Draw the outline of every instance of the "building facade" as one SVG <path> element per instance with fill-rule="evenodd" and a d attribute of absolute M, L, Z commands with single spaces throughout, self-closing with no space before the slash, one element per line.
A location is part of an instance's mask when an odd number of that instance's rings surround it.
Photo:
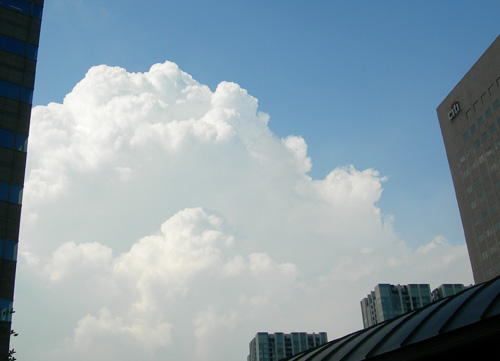
<path fill-rule="evenodd" d="M 14 289 L 22 195 L 24 179 L 28 135 L 34 86 L 35 71 L 43 5 L 43 0 L 0 0 L 0 359 L 7 359 L 9 353 Z"/>
<path fill-rule="evenodd" d="M 422 307 L 431 303 L 431 293 L 429 284 L 412 284 L 404 285 L 378 284 L 372 292 L 360 302 L 361 306 L 364 329 L 393 318 L 408 312 Z"/>
<path fill-rule="evenodd" d="M 466 287 L 462 284 L 443 284 L 438 287 L 432 291 L 431 296 L 431 301 L 434 302 L 444 298 L 452 296 L 463 291 Z"/>
<path fill-rule="evenodd" d="M 258 332 L 249 345 L 250 352 L 247 358 L 247 361 L 278 361 L 297 354 L 301 352 L 324 344 L 328 342 L 327 336 L 327 332 L 314 333 L 310 334 L 303 332 L 294 332 L 289 334 L 279 333 L 270 334 L 266 332 Z"/>
<path fill-rule="evenodd" d="M 457 199 L 475 282 L 480 283 L 493 279 L 500 274 L 500 127 L 500 37 L 498 37 L 437 108 L 437 112 Z"/>

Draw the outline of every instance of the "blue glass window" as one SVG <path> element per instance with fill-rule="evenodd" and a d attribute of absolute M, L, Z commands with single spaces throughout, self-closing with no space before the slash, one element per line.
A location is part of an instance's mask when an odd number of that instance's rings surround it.
<path fill-rule="evenodd" d="M 15 147 L 14 149 L 19 151 L 26 152 L 27 152 L 27 143 L 28 137 L 24 135 L 18 134 L 16 134 L 16 142 Z"/>
<path fill-rule="evenodd" d="M 484 132 L 482 135 L 482 141 L 484 142 L 486 140 L 488 136 L 487 132 Z"/>
<path fill-rule="evenodd" d="M 20 186 L 15 185 L 11 185 L 9 201 L 12 203 L 21 204 L 22 200 L 22 196 L 23 188 Z"/>
<path fill-rule="evenodd" d="M 6 260 L 15 261 L 17 260 L 17 258 L 18 242 L 5 239 L 0 239 L 0 249 L 3 250 L 2 254 L 2 258 Z"/>
<path fill-rule="evenodd" d="M 28 151 L 27 150 L 27 141 L 28 137 L 26 136 L 2 129 L 0 129 L 0 146 L 24 152 Z"/>
<path fill-rule="evenodd" d="M 26 57 L 36 60 L 37 56 L 38 47 L 36 45 L 28 44 L 27 45 Z"/>
<path fill-rule="evenodd" d="M 496 128 L 494 124 L 492 124 L 489 129 L 490 133 L 494 133 Z"/>
<path fill-rule="evenodd" d="M 474 123 L 470 128 L 470 133 L 473 134 L 474 133 L 476 129 L 476 125 Z"/>
<path fill-rule="evenodd" d="M 489 107 L 485 112 L 485 117 L 488 118 L 492 115 L 491 109 Z"/>
<path fill-rule="evenodd" d="M 23 0 L 0 0 L 0 6 L 19 12 L 23 13 L 27 15 L 30 15 L 31 11 L 31 4 Z"/>
<path fill-rule="evenodd" d="M 28 104 L 32 104 L 33 93 L 33 89 L 28 89 L 30 88 L 23 87 L 22 90 L 21 101 Z"/>
<path fill-rule="evenodd" d="M 25 52 L 25 43 L 21 41 L 2 35 L 0 35 L 0 49 L 2 49 L 11 52 L 15 54 L 24 56 Z"/>
<path fill-rule="evenodd" d="M 33 5 L 32 12 L 32 16 L 38 19 L 41 19 L 42 17 L 43 8 L 41 6 L 37 5 Z"/>
<path fill-rule="evenodd" d="M 484 122 L 482 121 L 484 121 L 482 116 L 480 117 L 479 117 L 477 121 L 479 126 Z"/>
<path fill-rule="evenodd" d="M 28 44 L 19 40 L 8 37 L 9 36 L 0 35 L 0 49 L 22 56 L 25 56 L 32 59 L 36 60 L 38 47 L 36 45 Z"/>
<path fill-rule="evenodd" d="M 499 107 L 500 109 L 500 103 L 498 99 L 494 101 L 493 106 L 494 110 L 498 109 Z"/>
<path fill-rule="evenodd" d="M 18 12 L 34 17 L 41 20 L 43 8 L 41 6 L 32 4 L 24 0 L 0 0 L 0 6 Z"/>
<path fill-rule="evenodd" d="M 467 133 L 466 131 L 463 135 L 463 137 L 464 141 L 468 139 L 469 137 L 468 131 Z"/>
<path fill-rule="evenodd" d="M 7 201 L 12 203 L 21 204 L 22 198 L 23 188 L 22 186 L 12 185 L 4 182 L 0 182 L 0 201 Z"/>
<path fill-rule="evenodd" d="M 0 321 L 5 321 L 10 322 L 12 321 L 13 305 L 13 301 L 4 299 L 0 299 Z"/>
<path fill-rule="evenodd" d="M 0 95 L 8 98 L 16 100 L 20 100 L 25 103 L 31 104 L 33 95 L 33 89 L 22 87 L 16 84 L 6 81 L 0 80 Z"/>
<path fill-rule="evenodd" d="M 6 130 L 0 129 L 0 146 L 12 149 L 14 148 L 15 140 L 15 133 Z"/>
<path fill-rule="evenodd" d="M 478 148 L 480 145 L 480 141 L 479 140 L 475 140 L 474 143 L 475 148 Z"/>
<path fill-rule="evenodd" d="M 0 96 L 2 96 L 16 100 L 20 100 L 19 99 L 21 88 L 19 85 L 9 82 L 1 80 L 0 81 Z"/>

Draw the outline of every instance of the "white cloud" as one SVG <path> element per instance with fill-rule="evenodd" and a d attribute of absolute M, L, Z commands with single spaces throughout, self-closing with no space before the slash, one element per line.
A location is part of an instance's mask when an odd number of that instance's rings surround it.
<path fill-rule="evenodd" d="M 247 357 L 248 343 L 257 331 L 328 331 L 331 338 L 361 328 L 359 301 L 379 282 L 469 283 L 471 278 L 465 245 L 454 245 L 439 236 L 414 251 L 392 230 L 392 216 L 384 215 L 378 206 L 386 178 L 373 169 L 358 170 L 353 166 L 335 168 L 323 179 L 312 179 L 308 173 L 312 165 L 304 138 L 293 135 L 279 140 L 268 128 L 269 116 L 258 109 L 258 101 L 237 84 L 222 82 L 213 92 L 171 63 L 153 65 L 147 73 L 130 73 L 118 67 L 99 66 L 92 68 L 60 105 L 53 103 L 33 109 L 27 177 L 24 196 L 21 245 L 16 300 L 35 299 L 39 302 L 19 302 L 15 322 L 27 341 L 16 340 L 19 358 L 45 360 L 166 359 L 198 360 L 209 359 L 227 360 Z"/>

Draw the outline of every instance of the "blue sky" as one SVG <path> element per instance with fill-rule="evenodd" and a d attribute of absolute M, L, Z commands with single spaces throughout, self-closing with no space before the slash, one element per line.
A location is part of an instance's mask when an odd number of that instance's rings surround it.
<path fill-rule="evenodd" d="M 37 72 L 35 105 L 60 102 L 91 66 L 102 64 L 121 66 L 132 72 L 144 72 L 154 63 L 170 60 L 213 90 L 221 80 L 236 82 L 259 100 L 260 109 L 271 116 L 269 128 L 279 136 L 300 135 L 305 138 L 314 165 L 310 173 L 313 178 L 324 177 L 333 166 L 352 164 L 361 169 L 373 168 L 389 178 L 380 204 L 384 213 L 395 215 L 395 228 L 414 246 L 433 235 L 444 234 L 456 243 L 464 241 L 443 145 L 434 109 L 497 36 L 499 27 L 493 16 L 500 8 L 497 1 L 470 2 L 466 1 L 375 2 L 365 1 L 344 2 L 330 1 L 191 1 L 174 2 L 142 1 L 139 8 L 135 2 L 67 1 L 55 0 L 45 5 Z"/>
<path fill-rule="evenodd" d="M 52 0 L 45 3 L 38 60 L 23 206 L 14 327 L 21 335 L 15 345 L 21 359 L 57 360 L 164 359 L 165 353 L 175 360 L 232 360 L 246 357 L 250 340 L 257 331 L 327 331 L 331 339 L 362 328 L 359 301 L 378 283 L 468 283 L 472 281 L 458 209 L 435 109 L 498 35 L 499 1 L 298 1 L 286 0 L 140 1 Z M 221 351 L 219 342 L 230 337 L 232 342 Z"/>

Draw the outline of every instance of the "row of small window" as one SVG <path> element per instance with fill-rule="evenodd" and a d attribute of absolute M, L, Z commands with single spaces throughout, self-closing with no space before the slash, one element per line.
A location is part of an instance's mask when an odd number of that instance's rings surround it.
<path fill-rule="evenodd" d="M 480 186 L 482 181 L 486 180 L 490 178 L 490 174 L 496 172 L 500 165 L 500 159 L 496 162 L 490 162 L 490 167 L 482 172 L 480 177 L 476 177 L 473 181 L 473 184 L 469 184 L 467 187 L 467 194 L 471 194 L 473 190 L 473 186 Z M 487 152 L 478 157 L 478 159 L 472 163 L 470 167 L 463 170 L 463 175 L 464 179 L 469 177 L 476 168 L 480 165 L 485 162 L 486 158 L 485 155 L 488 156 L 494 152 L 489 148 L 488 148 Z"/>
<path fill-rule="evenodd" d="M 28 136 L 12 132 L 4 129 L 0 129 L 0 146 L 3 147 L 19 151 L 26 152 L 27 150 L 27 144 Z"/>
<path fill-rule="evenodd" d="M 495 233 L 492 228 L 490 228 L 486 230 L 485 233 L 478 235 L 477 240 L 480 244 L 484 242 L 486 238 L 492 237 L 494 233 Z M 495 231 L 498 232 L 500 231 L 500 222 L 497 222 L 494 226 Z"/>
<path fill-rule="evenodd" d="M 489 216 L 497 212 L 496 207 L 497 206 L 492 206 L 490 209 L 490 213 L 488 213 L 488 210 L 483 211 L 481 215 L 481 217 L 475 217 L 474 220 L 474 224 L 475 226 L 479 226 L 483 221 L 487 220 Z"/>
<path fill-rule="evenodd" d="M 464 166 L 462 165 L 462 170 L 464 179 L 471 175 L 474 170 L 480 165 L 486 161 L 494 153 L 494 149 L 500 149 L 500 140 L 496 140 L 493 147 L 488 147 L 484 153 L 478 156 L 476 160 L 469 167 L 464 169 Z M 500 167 L 500 160 L 495 162 L 492 157 L 489 161 L 490 167 L 490 172 L 493 173 Z M 482 174 L 483 180 L 488 178 L 489 174 L 486 169 Z M 472 148 L 469 148 L 466 153 L 467 157 L 472 154 Z M 463 163 L 465 160 L 465 155 L 460 155 L 460 162 Z"/>
<path fill-rule="evenodd" d="M 475 123 L 470 126 L 470 134 L 467 130 L 462 136 L 465 142 L 467 140 L 476 132 L 477 126 L 476 128 L 476 123 Z M 481 136 L 483 143 L 488 137 L 488 131 L 484 131 Z M 496 129 L 495 124 L 491 124 L 489 129 L 490 133 L 490 134 L 494 133 Z M 478 126 L 479 126 L 484 123 L 483 122 L 483 117 L 479 117 L 477 121 Z M 500 118 L 498 118 L 497 121 L 500 126 Z"/>
<path fill-rule="evenodd" d="M 0 50 L 4 50 L 17 55 L 24 56 L 31 59 L 36 60 L 37 56 L 38 46 L 21 41 L 4 35 L 0 35 Z"/>
<path fill-rule="evenodd" d="M 482 253 L 482 260 L 485 261 L 491 254 L 496 253 L 497 249 L 496 250 L 496 245 L 492 245 L 494 246 L 491 246 L 489 251 L 487 250 L 483 252 Z"/>
<path fill-rule="evenodd" d="M 0 96 L 23 102 L 23 103 L 32 104 L 33 93 L 33 89 L 28 88 L 9 82 L 0 80 Z"/>
<path fill-rule="evenodd" d="M 3 182 L 0 182 L 0 201 L 4 201 L 17 204 L 21 204 L 22 200 L 23 187 Z"/>
<path fill-rule="evenodd" d="M 493 102 L 493 106 L 494 110 L 495 110 L 500 108 L 500 102 L 498 99 Z M 492 113 L 491 108 L 487 108 L 485 112 L 485 118 L 488 118 L 492 116 Z M 484 120 L 483 116 L 480 116 L 477 120 L 477 127 L 481 126 L 484 122 Z M 475 123 L 471 125 L 470 130 L 470 135 L 474 134 L 476 130 L 476 123 Z M 469 131 L 466 131 L 463 135 L 463 137 L 464 141 L 468 139 L 469 139 Z M 491 127 L 490 128 L 490 132 L 492 132 L 495 130 L 493 125 L 493 131 Z M 498 120 L 500 123 L 500 118 Z M 483 135 L 486 133 L 484 131 Z"/>
<path fill-rule="evenodd" d="M 21 0 L 0 0 L 0 6 L 5 8 L 31 16 L 40 20 L 42 17 L 43 8 L 41 6 L 33 4 L 27 1 Z"/>
<path fill-rule="evenodd" d="M 486 198 L 484 194 L 480 194 L 477 199 L 473 200 L 470 204 L 471 209 L 473 210 L 475 209 L 484 202 Z M 491 187 L 490 187 L 486 189 L 486 197 L 491 197 L 493 192 Z M 500 190 L 500 181 L 495 181 L 494 186 L 497 191 Z M 471 184 L 467 189 L 468 194 L 472 193 L 473 188 Z M 495 213 L 496 211 L 496 206 L 493 205 L 490 210 L 490 213 Z M 478 179 L 476 184 L 475 182 L 475 186 L 479 186 L 481 184 L 479 180 Z"/>
<path fill-rule="evenodd" d="M 500 263 L 499 265 L 498 263 L 494 265 L 493 268 L 490 268 L 485 271 L 485 274 L 487 278 L 492 278 L 494 274 L 496 275 L 500 273 Z"/>

